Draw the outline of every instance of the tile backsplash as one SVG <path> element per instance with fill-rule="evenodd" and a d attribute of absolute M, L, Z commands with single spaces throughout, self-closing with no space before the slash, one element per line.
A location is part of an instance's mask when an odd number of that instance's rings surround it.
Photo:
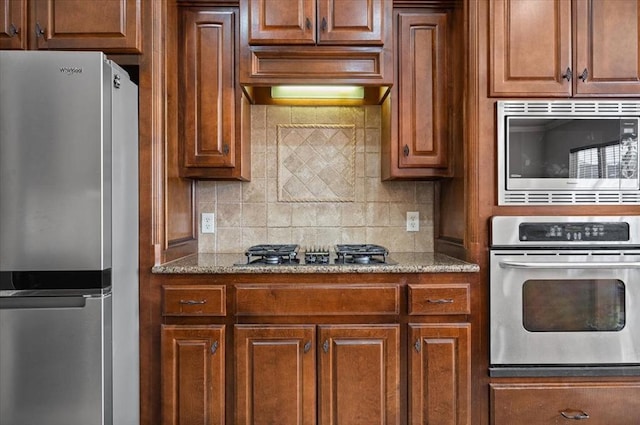
<path fill-rule="evenodd" d="M 251 246 L 266 243 L 297 243 L 303 247 L 309 245 L 333 245 L 339 243 L 369 243 L 383 245 L 393 252 L 433 252 L 433 182 L 384 182 L 380 180 L 380 106 L 348 107 L 302 107 L 253 105 L 251 113 L 251 144 L 252 166 L 250 182 L 198 181 L 198 213 L 211 212 L 215 214 L 215 234 L 199 234 L 199 253 L 241 253 Z M 406 232 L 406 215 L 407 211 L 419 211 L 419 232 Z"/>

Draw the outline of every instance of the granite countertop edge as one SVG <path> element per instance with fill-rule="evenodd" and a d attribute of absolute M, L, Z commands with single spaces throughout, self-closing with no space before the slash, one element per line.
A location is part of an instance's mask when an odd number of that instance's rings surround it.
<path fill-rule="evenodd" d="M 481 271 L 478 265 L 460 260 L 443 254 L 431 253 L 404 253 L 390 254 L 388 258 L 393 264 L 377 265 L 348 264 L 310 265 L 289 265 L 283 266 L 243 264 L 244 254 L 201 254 L 192 255 L 160 265 L 154 266 L 151 272 L 155 274 L 260 274 L 273 273 L 277 274 L 290 273 L 352 273 L 356 274 L 377 273 L 472 273 Z"/>

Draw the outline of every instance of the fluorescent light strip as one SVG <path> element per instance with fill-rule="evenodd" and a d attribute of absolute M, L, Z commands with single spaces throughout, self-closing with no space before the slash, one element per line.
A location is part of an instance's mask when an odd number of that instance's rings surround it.
<path fill-rule="evenodd" d="M 360 86 L 308 86 L 273 86 L 271 89 L 271 96 L 275 99 L 364 99 L 364 87 Z"/>

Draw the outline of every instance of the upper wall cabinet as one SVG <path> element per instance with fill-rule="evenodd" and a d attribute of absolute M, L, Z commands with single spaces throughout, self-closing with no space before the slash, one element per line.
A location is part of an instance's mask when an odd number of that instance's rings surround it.
<path fill-rule="evenodd" d="M 0 49 L 43 49 L 76 50 L 96 50 L 114 54 L 141 53 L 141 0 L 90 0 L 0 0 Z"/>
<path fill-rule="evenodd" d="M 394 13 L 395 51 L 394 57 L 395 79 L 390 96 L 386 98 L 382 106 L 382 126 L 381 175 L 383 180 L 398 179 L 422 179 L 450 177 L 453 169 L 452 148 L 456 138 L 453 126 L 456 122 L 456 94 L 459 89 L 452 82 L 460 77 L 457 73 L 462 68 L 454 65 L 456 56 L 454 52 L 457 46 L 452 36 L 455 24 L 454 10 L 435 11 L 411 9 L 395 9 Z"/>
<path fill-rule="evenodd" d="M 384 10 L 382 1 L 352 0 L 300 0 L 280 1 L 257 0 L 248 2 L 249 22 L 249 44 L 351 44 L 360 45 L 364 44 L 383 45 Z"/>
<path fill-rule="evenodd" d="M 579 96 L 638 96 L 640 92 L 640 47 L 638 41 L 640 33 L 640 6 L 637 0 L 576 0 L 572 2 L 564 0 L 495 0 L 490 3 L 490 96 L 556 97 Z"/>
<path fill-rule="evenodd" d="M 179 66 L 180 173 L 181 177 L 248 180 L 250 175 L 250 157 L 249 144 L 243 142 L 243 138 L 248 137 L 249 113 L 249 106 L 237 82 L 236 67 L 234 59 L 237 46 L 236 25 L 237 9 L 193 8 L 186 7 L 180 10 L 181 23 L 178 52 Z"/>
<path fill-rule="evenodd" d="M 240 35 L 240 83 L 246 85 L 264 85 L 284 83 L 333 84 L 391 85 L 393 76 L 392 71 L 391 20 L 393 1 L 389 0 L 290 0 L 284 1 L 262 0 L 240 0 Z"/>

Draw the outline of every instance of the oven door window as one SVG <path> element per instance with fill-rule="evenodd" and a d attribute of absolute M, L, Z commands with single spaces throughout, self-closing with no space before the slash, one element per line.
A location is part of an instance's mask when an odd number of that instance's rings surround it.
<path fill-rule="evenodd" d="M 622 281 L 615 279 L 596 279 L 560 280 L 527 280 L 523 286 L 523 327 L 530 332 L 588 332 L 619 331 L 625 327 L 625 286 Z"/>

